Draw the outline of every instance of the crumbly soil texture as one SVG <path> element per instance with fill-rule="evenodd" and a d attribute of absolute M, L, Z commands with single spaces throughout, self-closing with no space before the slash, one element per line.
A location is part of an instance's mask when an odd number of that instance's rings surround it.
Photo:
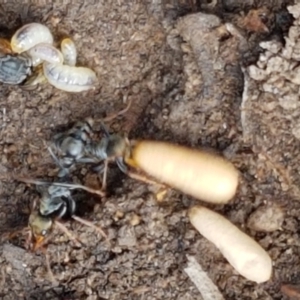
<path fill-rule="evenodd" d="M 204 299 L 184 270 L 187 265 L 187 255 L 195 257 L 226 299 L 289 299 L 280 292 L 283 283 L 296 284 L 300 282 L 299 231 L 300 201 L 298 160 L 300 153 L 297 117 L 299 112 L 299 87 L 296 79 L 293 88 L 296 98 L 283 98 L 279 103 L 274 88 L 264 92 L 259 81 L 246 80 L 248 67 L 256 63 L 260 55 L 266 50 L 260 47 L 260 42 L 274 40 L 283 45 L 294 20 L 286 9 L 290 1 L 242 1 L 238 0 L 194 1 L 121 1 L 37 1 L 28 4 L 18 1 L 2 1 L 0 7 L 0 36 L 9 39 L 20 26 L 32 22 L 39 22 L 49 27 L 58 46 L 63 37 L 72 37 L 79 53 L 77 65 L 91 67 L 96 73 L 100 81 L 95 90 L 81 93 L 67 93 L 45 83 L 32 90 L 1 84 L 0 101 L 0 299 L 187 299 Z M 253 283 L 239 275 L 228 263 L 214 245 L 201 236 L 191 225 L 187 217 L 187 208 L 202 202 L 170 189 L 164 199 L 157 199 L 155 187 L 132 179 L 125 175 L 112 163 L 109 168 L 107 196 L 102 198 L 80 191 L 73 192 L 79 216 L 101 227 L 109 237 L 110 245 L 95 229 L 67 219 L 64 224 L 83 244 L 78 245 L 56 227 L 47 245 L 50 267 L 56 282 L 49 276 L 43 251 L 31 252 L 25 249 L 26 229 L 32 203 L 39 200 L 39 194 L 34 185 L 26 185 L 13 179 L 13 174 L 56 181 L 57 168 L 45 146 L 55 134 L 73 122 L 90 116 L 96 120 L 95 131 L 100 131 L 100 119 L 124 108 L 129 101 L 133 101 L 129 111 L 108 125 L 110 132 L 126 132 L 130 138 L 162 140 L 198 148 L 211 148 L 224 155 L 235 164 L 241 175 L 240 185 L 236 196 L 229 204 L 221 206 L 202 204 L 222 214 L 257 241 L 270 255 L 274 263 L 272 278 L 264 284 Z M 100 188 L 99 177 L 89 165 L 79 165 L 71 174 L 72 181 Z M 275 82 L 268 78 L 270 86 Z"/>

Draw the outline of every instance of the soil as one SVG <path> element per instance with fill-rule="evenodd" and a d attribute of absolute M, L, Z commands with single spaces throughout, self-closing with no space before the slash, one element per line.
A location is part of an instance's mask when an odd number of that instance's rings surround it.
<path fill-rule="evenodd" d="M 296 133 L 296 112 L 289 118 L 291 112 L 274 103 L 278 99 L 271 93 L 263 93 L 259 82 L 248 84 L 246 109 L 241 109 L 245 96 L 246 69 L 257 61 L 260 53 L 264 52 L 259 42 L 274 40 L 283 43 L 293 20 L 285 8 L 291 1 L 258 1 L 221 0 L 211 2 L 187 0 L 182 1 L 94 1 L 79 2 L 55 1 L 51 4 L 41 1 L 26 5 L 15 2 L 0 4 L 0 36 L 8 38 L 24 23 L 39 22 L 48 26 L 58 42 L 67 35 L 74 40 L 78 51 L 78 64 L 92 68 L 98 74 L 99 84 L 95 90 L 74 94 L 58 90 L 48 84 L 44 84 L 33 90 L 1 84 L 0 111 L 0 149 L 1 153 L 0 170 L 0 231 L 2 235 L 0 247 L 0 299 L 202 299 L 199 291 L 184 271 L 187 264 L 187 255 L 193 255 L 220 290 L 225 299 L 290 299 L 281 292 L 282 283 L 299 284 L 300 279 L 299 232 L 300 199 L 298 158 L 300 154 L 299 139 Z M 54 134 L 73 122 L 90 116 L 99 122 L 105 116 L 123 109 L 130 99 L 132 103 L 130 110 L 122 117 L 109 124 L 110 132 L 124 131 L 132 138 L 164 140 L 193 147 L 213 148 L 231 160 L 241 173 L 241 181 L 237 195 L 229 204 L 221 206 L 205 205 L 224 215 L 250 235 L 267 250 L 274 262 L 274 272 L 271 280 L 259 285 L 243 278 L 227 263 L 215 246 L 203 238 L 191 225 L 186 215 L 187 209 L 199 201 L 171 189 L 162 201 L 156 200 L 154 187 L 126 177 L 113 163 L 108 170 L 108 195 L 103 199 L 83 192 L 74 192 L 74 197 L 78 203 L 78 215 L 100 226 L 109 236 L 111 246 L 93 229 L 74 221 L 66 221 L 65 226 L 85 244 L 80 247 L 56 228 L 47 248 L 51 267 L 56 283 L 51 282 L 43 253 L 26 251 L 23 236 L 9 240 L 8 235 L 27 227 L 31 203 L 40 197 L 34 185 L 26 185 L 12 179 L 13 174 L 21 174 L 31 178 L 56 179 L 57 169 L 45 146 Z M 95 172 L 87 166 L 82 166 L 72 173 L 72 181 L 88 185 L 98 185 Z M 275 218 L 271 225 L 262 224 L 263 217 L 248 219 L 258 210 L 267 211 L 266 219 Z M 261 223 L 254 225 L 256 218 Z"/>

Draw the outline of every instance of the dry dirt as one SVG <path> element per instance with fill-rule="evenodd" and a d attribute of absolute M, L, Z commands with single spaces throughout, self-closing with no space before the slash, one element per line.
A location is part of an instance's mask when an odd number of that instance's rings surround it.
<path fill-rule="evenodd" d="M 246 127 L 241 121 L 241 107 L 244 88 L 244 76 L 241 68 L 256 62 L 259 53 L 263 51 L 259 46 L 259 41 L 274 39 L 282 41 L 290 25 L 290 19 L 285 9 L 287 1 L 250 1 L 228 0 L 207 2 L 203 1 L 119 1 L 81 2 L 77 4 L 59 1 L 49 4 L 38 1 L 31 5 L 4 2 L 0 7 L 0 35 L 10 37 L 23 23 L 40 22 L 49 26 L 58 41 L 64 36 L 73 37 L 78 49 L 78 64 L 91 67 L 99 76 L 99 86 L 93 91 L 77 94 L 68 94 L 47 84 L 29 92 L 17 86 L 1 85 L 0 112 L 0 149 L 1 153 L 0 170 L 0 232 L 2 236 L 0 248 L 0 299 L 202 299 L 199 292 L 184 271 L 187 261 L 186 254 L 193 255 L 227 299 L 289 299 L 280 292 L 281 283 L 297 284 L 300 280 L 299 233 L 300 200 L 298 159 L 300 155 L 299 140 L 291 132 L 296 124 L 288 119 L 289 113 L 279 105 L 267 106 L 266 103 L 275 102 L 277 97 L 266 94 L 254 103 L 249 102 L 244 112 L 249 112 Z M 210 207 L 224 215 L 254 238 L 268 251 L 274 262 L 274 275 L 268 283 L 257 285 L 239 276 L 212 245 L 193 229 L 186 216 L 187 209 L 197 201 L 175 191 L 170 191 L 162 203 L 156 202 L 152 187 L 128 178 L 112 165 L 109 172 L 109 196 L 101 199 L 85 193 L 74 193 L 79 204 L 79 215 L 102 227 L 112 241 L 111 247 L 91 228 L 69 221 L 65 225 L 84 242 L 85 246 L 78 247 L 63 234 L 56 229 L 48 247 L 52 272 L 59 284 L 53 285 L 49 279 L 43 254 L 25 251 L 22 239 L 8 240 L 6 235 L 27 226 L 30 203 L 39 197 L 34 186 L 27 186 L 9 179 L 12 173 L 23 174 L 32 177 L 55 179 L 56 169 L 44 145 L 62 126 L 89 116 L 97 119 L 123 108 L 130 98 L 133 102 L 130 112 L 110 126 L 111 131 L 125 130 L 133 138 L 150 138 L 171 141 L 195 147 L 211 147 L 227 156 L 241 172 L 241 182 L 237 196 L 226 206 Z M 242 15 L 252 9 L 260 9 L 265 5 L 268 9 L 263 18 L 270 33 L 264 32 L 262 23 Z M 73 180 L 91 185 L 96 175 L 88 168 L 83 167 L 73 174 Z M 257 210 L 268 211 L 265 219 L 274 218 L 272 225 L 261 224 L 264 217 L 248 218 Z M 190 12 L 212 12 L 212 16 L 203 15 L 189 17 Z M 255 94 L 259 87 L 253 87 L 246 92 Z M 221 25 L 230 22 L 226 28 Z"/>

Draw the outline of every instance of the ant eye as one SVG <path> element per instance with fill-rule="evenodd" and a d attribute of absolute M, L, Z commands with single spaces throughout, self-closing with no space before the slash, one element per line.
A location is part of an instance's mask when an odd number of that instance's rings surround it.
<path fill-rule="evenodd" d="M 41 235 L 44 236 L 47 234 L 47 230 L 42 230 Z"/>

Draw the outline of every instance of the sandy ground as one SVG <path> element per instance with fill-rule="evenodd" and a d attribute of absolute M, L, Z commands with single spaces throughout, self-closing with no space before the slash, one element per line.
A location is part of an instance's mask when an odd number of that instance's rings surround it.
<path fill-rule="evenodd" d="M 29 92 L 17 86 L 1 85 L 0 112 L 1 190 L 0 207 L 0 232 L 2 236 L 0 248 L 0 298 L 6 299 L 202 299 L 199 292 L 184 271 L 187 261 L 186 254 L 194 256 L 220 290 L 225 299 L 289 299 L 280 292 L 282 283 L 298 283 L 300 259 L 299 254 L 299 166 L 298 83 L 288 87 L 296 96 L 292 99 L 284 98 L 285 92 L 279 97 L 275 89 L 264 89 L 265 78 L 259 80 L 249 79 L 247 66 L 256 63 L 260 53 L 266 51 L 259 46 L 259 41 L 272 40 L 282 43 L 292 22 L 285 8 L 287 1 L 223 1 L 205 3 L 198 1 L 180 1 L 173 3 L 150 1 L 146 4 L 126 4 L 133 1 L 103 1 L 97 4 L 33 4 L 29 6 L 5 3 L 0 6 L 0 35 L 10 37 L 23 23 L 40 22 L 49 26 L 58 43 L 63 36 L 73 37 L 78 50 L 78 64 L 93 68 L 99 77 L 99 86 L 93 91 L 71 95 L 47 84 Z M 7 241 L 7 234 L 27 226 L 30 203 L 39 196 L 34 186 L 27 186 L 9 179 L 12 173 L 41 178 L 54 178 L 57 170 L 44 146 L 61 127 L 82 118 L 91 117 L 99 120 L 106 115 L 122 109 L 130 99 L 133 103 L 129 113 L 109 126 L 111 131 L 125 130 L 131 138 L 150 138 L 171 141 L 195 147 L 210 147 L 222 153 L 232 161 L 241 173 L 241 183 L 236 197 L 226 206 L 210 207 L 226 216 L 256 240 L 268 251 L 274 262 L 274 275 L 267 283 L 258 285 L 239 276 L 211 243 L 204 239 L 193 229 L 186 216 L 187 209 L 197 201 L 175 191 L 170 191 L 162 203 L 157 203 L 152 187 L 126 177 L 112 164 L 108 180 L 109 195 L 103 199 L 81 192 L 74 193 L 74 197 L 79 203 L 79 215 L 102 227 L 113 243 L 110 247 L 93 229 L 71 221 L 65 225 L 84 242 L 85 246 L 78 247 L 57 229 L 48 245 L 52 271 L 58 284 L 53 285 L 49 279 L 43 254 L 27 252 L 23 247 L 23 240 Z M 72 174 L 74 181 L 92 185 L 97 175 L 84 166 Z M 246 16 L 249 9 L 262 9 L 259 18 Z M 199 10 L 213 15 L 190 16 Z M 253 213 L 260 214 L 262 209 L 262 217 L 257 219 Z M 270 78 L 279 73 L 269 73 Z M 279 221 L 270 225 L 274 218 Z"/>

